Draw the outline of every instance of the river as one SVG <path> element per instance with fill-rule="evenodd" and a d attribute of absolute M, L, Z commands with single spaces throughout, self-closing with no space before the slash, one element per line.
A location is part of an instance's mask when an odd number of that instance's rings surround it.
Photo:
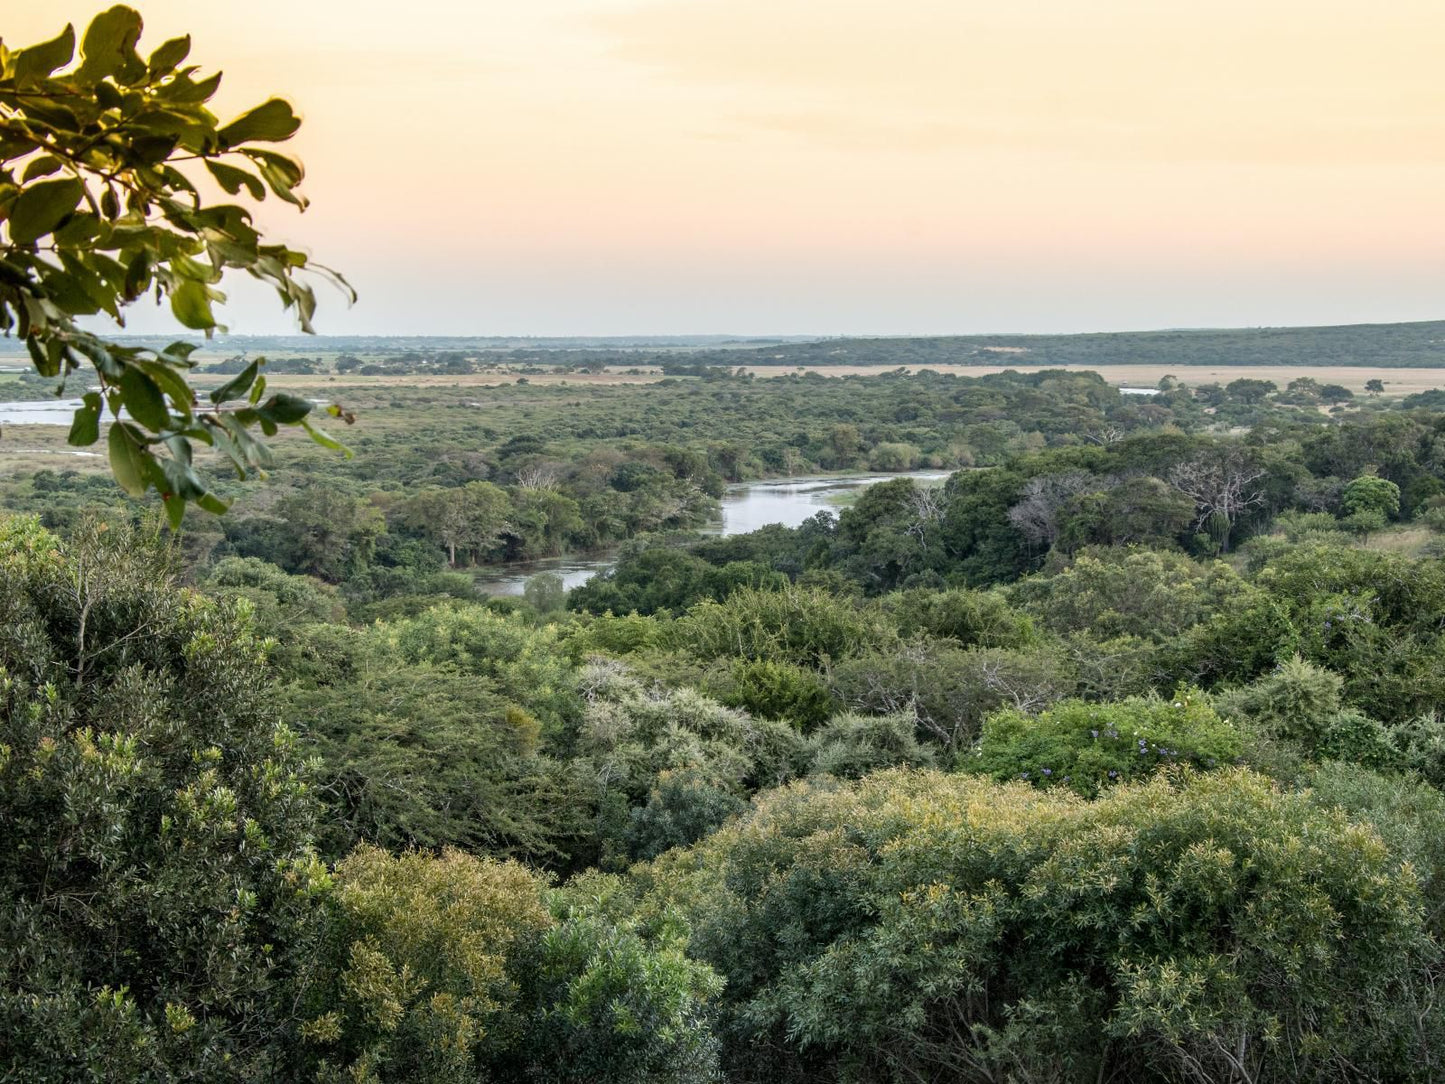
<path fill-rule="evenodd" d="M 729 486 L 720 502 L 720 518 L 702 529 L 702 533 L 724 537 L 751 532 L 773 523 L 795 528 L 821 510 L 835 510 L 852 495 L 870 485 L 900 477 L 909 477 L 924 483 L 939 484 L 952 472 L 934 470 L 893 474 L 825 476 L 745 483 Z M 574 555 L 510 564 L 477 572 L 477 585 L 490 596 L 520 596 L 528 579 L 541 572 L 558 572 L 568 590 L 581 584 L 615 564 L 616 548 L 585 555 Z"/>
<path fill-rule="evenodd" d="M 796 527 L 821 510 L 835 510 L 858 491 L 877 483 L 899 477 L 909 477 L 925 483 L 939 484 L 951 472 L 931 470 L 897 474 L 837 475 L 742 483 L 729 486 L 720 502 L 720 518 L 702 529 L 702 533 L 724 537 L 751 532 L 773 523 Z M 543 571 L 558 572 L 569 590 L 616 563 L 616 547 L 584 555 L 569 555 L 484 569 L 476 573 L 477 584 L 485 593 L 496 596 L 521 595 L 527 579 Z M 32 402 L 0 402 L 0 426 L 31 425 L 68 425 L 81 400 L 44 400 Z"/>

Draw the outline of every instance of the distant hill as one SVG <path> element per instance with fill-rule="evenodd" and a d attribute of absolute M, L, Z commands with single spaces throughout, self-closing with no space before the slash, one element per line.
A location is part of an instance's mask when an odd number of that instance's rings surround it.
<path fill-rule="evenodd" d="M 581 337 L 355 336 L 219 336 L 203 345 L 203 357 L 350 353 L 370 359 L 395 359 L 404 363 L 445 354 L 505 364 L 674 364 L 685 358 L 689 364 L 775 366 L 883 365 L 916 368 L 940 365 L 1116 365 L 1125 364 L 1239 366 L 1277 365 L 1445 368 L 1445 321 L 1411 323 L 1235 329 L 1192 329 L 1074 334 L 1015 334 L 877 337 L 728 336 L 722 335 Z M 168 339 L 123 335 L 122 341 L 162 347 Z M 0 354 L 25 354 L 22 342 L 0 339 Z"/>
<path fill-rule="evenodd" d="M 975 335 L 938 337 L 844 338 L 743 349 L 695 351 L 691 360 L 725 364 L 826 366 L 831 365 L 898 365 L 913 368 L 944 364 L 1099 365 L 1138 364 L 1237 366 L 1278 365 L 1397 367 L 1445 367 L 1445 320 L 1430 322 L 1287 328 L 1195 329 L 1061 335 Z"/>

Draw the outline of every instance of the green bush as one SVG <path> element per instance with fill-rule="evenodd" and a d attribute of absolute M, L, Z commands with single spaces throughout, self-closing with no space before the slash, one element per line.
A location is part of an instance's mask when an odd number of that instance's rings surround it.
<path fill-rule="evenodd" d="M 738 660 L 725 667 L 716 667 L 705 676 L 702 690 L 730 706 L 743 709 L 757 716 L 788 721 L 805 734 L 827 720 L 838 705 L 827 685 L 815 671 L 788 663 L 769 660 Z"/>
<path fill-rule="evenodd" d="M 926 767 L 934 762 L 934 751 L 917 741 L 917 718 L 911 713 L 877 716 L 846 713 L 834 718 L 816 732 L 810 743 L 811 763 L 809 774 L 857 778 L 879 769 L 902 766 Z"/>
<path fill-rule="evenodd" d="M 0 1079 L 46 1082 L 161 1080 L 284 1079 L 290 1073 L 299 1022 L 296 1005 L 319 932 L 317 900 L 328 879 L 310 844 L 317 808 L 293 734 L 278 722 L 268 696 L 264 643 L 254 636 L 245 600 L 217 604 L 174 586 L 154 544 L 121 525 L 89 523 L 64 545 L 29 519 L 0 525 L 0 873 Z"/>
<path fill-rule="evenodd" d="M 517 1030 L 516 985 L 508 971 L 509 959 L 524 941 L 552 925 L 542 898 L 543 883 L 519 864 L 478 858 L 450 849 L 435 857 L 413 851 L 397 857 L 365 845 L 337 866 L 332 937 L 335 955 L 327 982 L 313 993 L 313 1016 L 304 1029 L 315 1055 L 319 1084 L 457 1084 L 477 1080 L 492 1051 Z"/>
<path fill-rule="evenodd" d="M 721 602 L 703 601 L 671 627 L 675 645 L 702 660 L 730 657 L 815 666 L 896 644 L 897 636 L 891 624 L 876 609 L 814 589 L 792 587 L 776 591 L 742 588 Z"/>
<path fill-rule="evenodd" d="M 1041 787 L 1063 786 L 1090 797 L 1111 784 L 1147 777 L 1161 766 L 1186 765 L 1207 770 L 1234 763 L 1243 749 L 1238 729 L 1215 713 L 1206 695 L 1183 687 L 1171 698 L 1139 697 L 1103 704 L 1074 700 L 1060 702 L 1034 716 L 1009 708 L 986 718 L 977 747 L 960 759 L 960 767 L 1001 781 L 1016 779 Z"/>
<path fill-rule="evenodd" d="M 973 742 L 985 715 L 1006 704 L 1038 709 L 1074 691 L 1075 681 L 1063 656 L 1051 648 L 1013 649 L 977 648 L 959 649 L 949 642 L 914 641 L 894 650 L 874 652 L 838 663 L 830 669 L 831 685 L 836 697 L 850 710 L 873 714 L 909 713 L 917 719 L 919 733 L 942 746 L 945 756 Z"/>
<path fill-rule="evenodd" d="M 748 815 L 687 851 L 672 851 L 638 873 L 656 905 L 679 908 L 692 928 L 692 951 L 726 979 L 719 1019 L 727 1069 L 739 1079 L 888 1081 L 1263 1080 L 1430 1079 L 1426 983 L 1438 950 L 1423 928 L 1417 876 L 1389 853 L 1376 831 L 1238 769 L 1118 786 L 1091 803 L 1069 792 L 926 772 L 878 772 L 853 785 L 798 783 L 759 800 Z"/>
<path fill-rule="evenodd" d="M 711 1029 L 711 1004 L 722 988 L 713 970 L 685 955 L 686 928 L 668 913 L 651 920 L 637 916 L 621 882 L 605 875 L 589 874 L 548 895 L 553 924 L 514 958 L 512 972 L 518 985 L 522 1030 L 511 1050 L 494 1062 L 493 1079 L 520 1084 L 700 1084 L 717 1080 L 717 1044 Z"/>

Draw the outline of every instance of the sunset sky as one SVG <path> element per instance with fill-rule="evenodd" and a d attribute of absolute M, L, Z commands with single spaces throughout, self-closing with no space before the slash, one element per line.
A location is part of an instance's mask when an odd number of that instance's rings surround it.
<path fill-rule="evenodd" d="M 764 0 L 250 0 L 246 3 L 142 0 L 144 52 L 179 32 L 194 35 L 193 62 L 227 72 L 219 112 L 233 113 L 274 92 L 292 99 L 306 120 L 292 147 L 308 166 L 309 212 L 267 207 L 262 224 L 348 274 L 362 295 L 354 309 L 325 294 L 321 332 L 418 334 L 913 333 L 1076 330 L 1408 320 L 1445 317 L 1445 6 L 1437 0 Z M 99 9 L 65 0 L 0 0 L 0 33 L 9 45 L 30 44 Z M 227 316 L 235 332 L 275 332 L 291 326 L 265 295 L 238 289 Z"/>

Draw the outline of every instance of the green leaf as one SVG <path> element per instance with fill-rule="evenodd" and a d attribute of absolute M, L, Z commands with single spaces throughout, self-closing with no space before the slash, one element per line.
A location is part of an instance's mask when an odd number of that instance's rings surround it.
<path fill-rule="evenodd" d="M 220 130 L 218 136 L 224 146 L 231 147 L 250 141 L 278 142 L 288 139 L 299 129 L 300 121 L 289 103 L 282 99 L 272 98 L 242 115 Z"/>
<path fill-rule="evenodd" d="M 59 172 L 62 167 L 60 160 L 50 155 L 44 155 L 31 160 L 27 165 L 21 177 L 21 184 L 27 184 L 34 180 Z"/>
<path fill-rule="evenodd" d="M 186 278 L 171 290 L 170 299 L 172 311 L 181 324 L 189 328 L 205 330 L 213 328 L 217 325 L 212 312 L 210 298 L 205 286 L 200 282 Z"/>
<path fill-rule="evenodd" d="M 230 506 L 230 501 L 224 500 L 211 493 L 207 492 L 196 498 L 196 503 L 204 510 L 216 515 L 224 514 Z"/>
<path fill-rule="evenodd" d="M 254 361 L 242 371 L 242 372 L 222 386 L 212 391 L 209 396 L 212 403 L 218 405 L 230 400 L 244 396 L 255 380 L 259 370 L 259 361 Z"/>
<path fill-rule="evenodd" d="M 11 209 L 9 225 L 11 241 L 16 244 L 30 244 L 52 231 L 74 210 L 84 194 L 84 184 L 75 177 L 37 182 L 23 189 Z"/>
<path fill-rule="evenodd" d="M 348 460 L 353 454 L 349 448 L 318 427 L 314 426 L 307 420 L 302 420 L 301 425 L 315 443 L 331 450 L 341 452 Z"/>
<path fill-rule="evenodd" d="M 38 374 L 43 377 L 56 377 L 59 373 L 59 365 L 57 360 L 49 356 L 42 347 L 39 338 L 34 335 L 26 336 L 26 346 Z"/>
<path fill-rule="evenodd" d="M 304 210 L 307 206 L 307 201 L 292 190 L 294 182 L 289 179 L 289 174 L 280 171 L 267 161 L 258 160 L 256 164 L 261 176 L 274 193 L 281 199 L 294 205 Z"/>
<path fill-rule="evenodd" d="M 191 364 L 189 361 L 190 355 L 200 348 L 198 344 L 183 340 L 179 340 L 171 343 L 159 353 L 162 357 L 174 364 L 185 365 Z"/>
<path fill-rule="evenodd" d="M 169 524 L 173 532 L 179 530 L 183 522 L 186 503 L 184 499 L 174 494 L 168 494 L 163 499 Z"/>
<path fill-rule="evenodd" d="M 207 169 L 226 192 L 232 195 L 237 194 L 244 186 L 253 199 L 262 200 L 265 195 L 265 187 L 259 179 L 245 170 L 212 160 L 206 160 L 205 165 Z"/>
<path fill-rule="evenodd" d="M 109 429 L 108 442 L 109 460 L 113 475 L 124 490 L 133 497 L 142 496 L 147 488 L 146 474 L 149 460 L 153 458 L 141 445 L 137 437 L 130 433 L 128 423 L 114 422 Z"/>
<path fill-rule="evenodd" d="M 97 15 L 86 30 L 81 47 L 83 62 L 74 77 L 83 85 L 93 85 L 108 76 L 134 77 L 137 66 L 144 73 L 144 66 L 135 52 L 135 45 L 141 33 L 142 21 L 138 12 L 128 7 L 117 5 Z"/>
<path fill-rule="evenodd" d="M 277 392 L 271 396 L 259 410 L 263 414 L 263 418 L 268 417 L 276 423 L 288 425 L 298 423 L 312 411 L 313 405 L 309 400 L 284 392 Z"/>
<path fill-rule="evenodd" d="M 142 359 L 132 362 L 152 379 L 173 404 L 176 410 L 189 417 L 195 396 L 193 391 L 182 375 L 163 361 Z"/>
<path fill-rule="evenodd" d="M 73 57 L 75 48 L 75 33 L 72 25 L 67 25 L 60 35 L 49 41 L 25 48 L 18 53 L 15 60 L 15 79 L 18 84 L 25 84 L 36 78 L 49 77 L 53 72 L 69 63 Z"/>
<path fill-rule="evenodd" d="M 170 416 L 160 389 L 151 378 L 134 366 L 127 365 L 119 382 L 123 404 L 132 417 L 152 432 L 159 432 L 169 427 Z"/>
<path fill-rule="evenodd" d="M 191 46 L 191 38 L 187 35 L 166 41 L 151 54 L 148 64 L 149 73 L 153 77 L 170 73 L 189 53 Z"/>
<path fill-rule="evenodd" d="M 150 272 L 151 268 L 149 254 L 143 250 L 138 252 L 130 262 L 126 269 L 123 285 L 123 294 L 127 300 L 134 300 L 144 293 L 150 281 Z"/>
<path fill-rule="evenodd" d="M 100 419 L 102 408 L 102 398 L 99 392 L 87 392 L 83 397 L 83 406 L 76 410 L 66 442 L 73 446 L 90 446 L 98 440 Z"/>

